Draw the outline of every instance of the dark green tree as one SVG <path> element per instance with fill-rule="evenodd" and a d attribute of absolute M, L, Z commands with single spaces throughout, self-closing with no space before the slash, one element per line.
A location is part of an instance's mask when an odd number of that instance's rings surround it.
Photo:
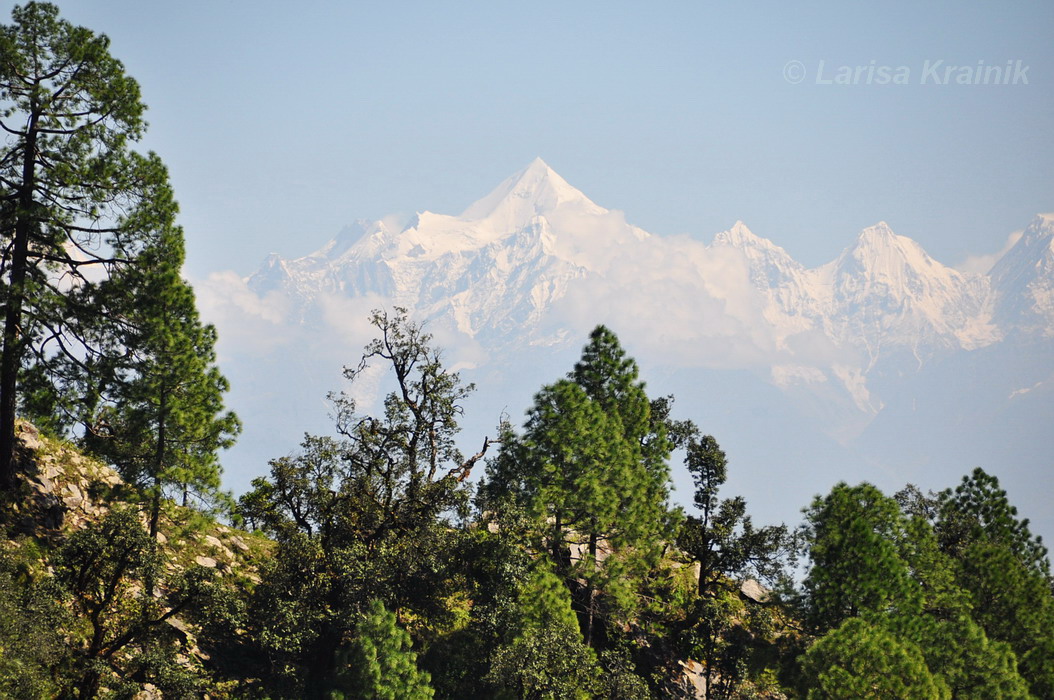
<path fill-rule="evenodd" d="M 626 357 L 613 333 L 603 327 L 597 327 L 570 377 L 543 388 L 536 396 L 521 436 L 506 428 L 499 456 L 488 465 L 488 482 L 482 490 L 486 509 L 499 510 L 511 503 L 534 517 L 537 551 L 549 557 L 555 570 L 571 591 L 587 645 L 595 645 L 596 620 L 602 604 L 613 613 L 624 615 L 636 606 L 640 582 L 657 561 L 677 522 L 668 505 L 668 460 L 672 447 L 664 411 L 654 416 L 634 361 Z"/>
<path fill-rule="evenodd" d="M 948 689 L 941 679 L 931 674 L 919 649 L 909 642 L 898 638 L 881 626 L 873 625 L 861 618 L 849 618 L 812 645 L 802 660 L 810 700 L 944 700 L 951 697 Z"/>
<path fill-rule="evenodd" d="M 687 605 L 688 612 L 680 633 L 682 650 L 690 658 L 700 661 L 703 665 L 709 696 L 715 698 L 731 697 L 740 682 L 745 679 L 752 645 L 744 642 L 760 637 L 746 628 L 750 620 L 738 591 L 740 579 L 750 575 L 770 582 L 779 575 L 788 537 L 785 526 L 754 528 L 742 496 L 721 500 L 718 492 L 727 479 L 727 458 L 712 435 L 700 435 L 692 425 L 688 434 L 685 463 L 695 482 L 694 504 L 697 514 L 689 515 L 682 525 L 677 543 L 679 548 L 698 571 L 695 598 Z"/>
<path fill-rule="evenodd" d="M 163 231 L 156 242 L 140 253 L 138 266 L 122 270 L 111 279 L 125 299 L 134 299 L 134 305 L 122 315 L 120 339 L 125 352 L 113 364 L 114 384 L 93 402 L 94 408 L 84 439 L 87 448 L 116 466 L 123 479 L 144 489 L 150 496 L 150 536 L 157 534 L 163 492 L 174 488 L 186 506 L 191 493 L 211 505 L 221 498 L 218 450 L 231 446 L 241 426 L 232 412 L 224 412 L 223 395 L 229 386 L 215 365 L 216 329 L 199 321 L 193 291 L 179 274 L 184 261 L 182 232 L 174 226 Z"/>
<path fill-rule="evenodd" d="M 360 415 L 350 396 L 335 395 L 338 438 L 307 436 L 299 454 L 271 461 L 271 477 L 254 480 L 254 490 L 242 498 L 240 509 L 245 519 L 278 539 L 279 547 L 250 601 L 249 619 L 279 693 L 290 697 L 323 697 L 335 673 L 335 653 L 371 600 L 378 599 L 389 609 L 435 623 L 449 613 L 446 603 L 456 570 L 461 566 L 457 550 L 463 534 L 446 517 L 467 508 L 468 490 L 465 480 L 486 449 L 466 458 L 453 445 L 462 401 L 472 388 L 462 384 L 457 374 L 446 371 L 430 337 L 399 308 L 394 315 L 376 311 L 371 319 L 380 336 L 367 346 L 361 363 L 345 372 L 350 380 L 358 378 L 372 360 L 388 367 L 394 388 L 385 398 L 381 416 Z"/>
<path fill-rule="evenodd" d="M 971 616 L 983 629 L 989 639 L 1008 643 L 1017 656 L 1019 671 L 1029 684 L 1033 696 L 1044 697 L 1054 695 L 1054 588 L 1047 551 L 1040 538 L 1031 535 L 1027 519 L 1021 519 L 996 478 L 978 467 L 954 489 L 945 490 L 937 497 L 935 529 L 941 549 L 952 561 L 955 581 L 968 597 Z"/>
<path fill-rule="evenodd" d="M 862 619 L 870 626 L 865 637 L 873 636 L 874 629 L 920 651 L 929 672 L 956 698 L 1029 698 L 1027 685 L 1018 671 L 1018 660 L 1009 645 L 988 633 L 971 617 L 980 614 L 968 591 L 961 586 L 959 570 L 970 562 L 968 547 L 954 556 L 940 546 L 937 535 L 930 523 L 938 511 L 939 500 L 925 496 L 911 486 L 889 499 L 867 483 L 853 488 L 840 483 L 826 499 L 817 499 L 807 514 L 806 536 L 809 542 L 812 565 L 805 583 L 809 599 L 809 619 L 815 631 L 822 635 L 836 625 Z M 826 647 L 844 655 L 867 654 L 854 638 L 839 633 Z M 838 644 L 849 644 L 839 652 Z M 966 553 L 965 561 L 956 557 Z"/>
<path fill-rule="evenodd" d="M 144 527 L 134 508 L 113 508 L 102 520 L 74 533 L 61 547 L 55 559 L 56 578 L 69 591 L 78 629 L 73 630 L 75 668 L 62 697 L 95 698 L 104 679 L 109 683 L 127 681 L 135 678 L 165 686 L 165 675 L 175 685 L 201 687 L 201 680 L 175 662 L 176 641 L 174 632 L 166 622 L 206 596 L 212 577 L 212 571 L 198 565 L 173 575 L 166 570 L 164 555 Z M 159 584 L 157 595 L 147 594 L 147 581 Z"/>
<path fill-rule="evenodd" d="M 978 467 L 953 490 L 948 489 L 938 495 L 936 503 L 936 529 L 943 550 L 954 557 L 961 557 L 964 550 L 975 542 L 983 541 L 997 545 L 1009 551 L 1025 568 L 1044 576 L 1050 577 L 1050 566 L 1047 549 L 1042 542 L 1042 538 L 1031 534 L 1028 519 L 1019 519 L 1017 509 L 1010 503 L 1005 490 L 1001 488 L 997 477 L 988 474 Z"/>
<path fill-rule="evenodd" d="M 0 696 L 17 700 L 34 700 L 57 697 L 59 693 L 59 679 L 69 672 L 69 653 L 62 631 L 69 628 L 69 615 L 65 606 L 67 601 L 61 589 L 48 577 L 34 577 L 28 561 L 5 548 L 0 553 L 0 664 Z"/>
<path fill-rule="evenodd" d="M 336 700 L 351 698 L 366 700 L 428 700 L 434 696 L 429 674 L 417 668 L 417 654 L 412 651 L 410 635 L 396 624 L 396 616 L 385 608 L 379 600 L 370 603 L 362 620 L 355 628 L 347 649 L 340 657 L 335 689 L 330 695 Z"/>
<path fill-rule="evenodd" d="M 487 679 L 497 690 L 495 697 L 521 700 L 583 700 L 602 696 L 604 688 L 594 650 L 585 645 L 576 627 L 557 623 L 532 629 L 509 644 L 498 649 L 493 659 Z"/>
<path fill-rule="evenodd" d="M 982 628 L 965 615 L 946 620 L 927 615 L 913 620 L 903 619 L 889 621 L 889 627 L 899 638 L 909 640 L 921 650 L 931 672 L 945 682 L 955 700 L 1027 700 L 1032 697 L 1027 684 L 1018 671 L 1017 659 L 1007 643 L 988 640 Z"/>
<path fill-rule="evenodd" d="M 688 442 L 685 463 L 695 483 L 694 501 L 698 514 L 687 516 L 677 544 L 699 567 L 698 591 L 700 595 L 712 594 L 718 584 L 731 581 L 748 574 L 769 581 L 774 580 L 781 573 L 781 559 L 787 547 L 787 533 L 785 525 L 754 528 L 742 496 L 721 500 L 717 494 L 727 478 L 727 458 L 712 436 L 693 435 Z"/>
<path fill-rule="evenodd" d="M 611 330 L 602 325 L 593 330 L 579 360 L 568 377 L 581 387 L 589 398 L 596 402 L 612 422 L 633 453 L 634 461 L 638 461 L 648 479 L 641 484 L 644 497 L 639 507 L 653 510 L 644 520 L 652 522 L 662 522 L 670 477 L 668 459 L 674 446 L 670 435 L 672 423 L 669 419 L 669 406 L 672 400 L 668 398 L 650 401 L 645 392 L 645 384 L 639 380 L 639 369 L 636 362 L 626 354 L 617 337 Z"/>
<path fill-rule="evenodd" d="M 907 521 L 895 500 L 884 495 L 873 485 L 865 483 L 852 487 L 839 482 L 827 497 L 817 497 L 807 511 L 804 532 L 811 564 L 804 582 L 809 622 L 814 630 L 821 633 L 838 626 L 846 619 L 866 614 L 912 615 L 922 611 L 922 592 L 898 546 L 907 539 Z"/>
<path fill-rule="evenodd" d="M 144 132 L 143 108 L 137 83 L 125 74 L 122 64 L 110 55 L 108 38 L 60 19 L 55 5 L 31 2 L 12 11 L 12 24 L 0 28 L 0 125 L 7 137 L 0 154 L 0 296 L 3 306 L 4 325 L 0 358 L 0 489 L 12 481 L 15 417 L 23 394 L 19 384 L 27 373 L 39 399 L 70 400 L 63 392 L 46 390 L 49 379 L 73 368 L 82 373 L 102 372 L 113 345 L 109 332 L 115 324 L 103 302 L 109 277 L 122 267 L 135 264 L 144 244 L 172 214 L 165 170 L 155 155 L 142 156 L 128 148 Z"/>

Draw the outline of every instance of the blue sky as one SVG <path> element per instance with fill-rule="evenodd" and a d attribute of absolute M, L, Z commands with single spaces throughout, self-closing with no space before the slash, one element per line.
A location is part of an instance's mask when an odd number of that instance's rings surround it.
<path fill-rule="evenodd" d="M 144 145 L 158 151 L 170 168 L 188 240 L 188 273 L 199 279 L 218 269 L 249 274 L 270 251 L 289 256 L 309 253 L 353 220 L 424 210 L 455 214 L 538 155 L 601 206 L 623 209 L 630 221 L 656 234 L 692 233 L 707 239 L 740 219 L 809 266 L 834 258 L 861 228 L 884 219 L 947 265 L 996 250 L 1037 212 L 1054 210 L 1054 4 L 1048 2 L 814 3 L 529 3 L 287 2 L 80 0 L 60 4 L 66 18 L 111 36 L 112 51 L 141 83 L 151 128 Z M 1021 60 L 1028 85 L 920 85 L 927 61 L 941 65 L 998 66 Z M 818 85 L 840 66 L 867 66 L 871 63 L 910 70 L 909 85 Z M 803 80 L 793 85 L 783 75 L 790 61 L 801 61 Z"/>

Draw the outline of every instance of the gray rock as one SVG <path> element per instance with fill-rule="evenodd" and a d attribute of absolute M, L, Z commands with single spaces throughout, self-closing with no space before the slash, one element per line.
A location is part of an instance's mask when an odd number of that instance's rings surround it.
<path fill-rule="evenodd" d="M 740 589 L 741 594 L 748 599 L 758 603 L 767 603 L 770 598 L 770 591 L 753 579 L 748 579 L 742 582 Z"/>

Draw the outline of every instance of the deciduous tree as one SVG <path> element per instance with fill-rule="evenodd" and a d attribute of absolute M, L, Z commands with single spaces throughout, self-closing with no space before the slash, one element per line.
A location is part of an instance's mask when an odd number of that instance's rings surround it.
<path fill-rule="evenodd" d="M 480 452 L 465 458 L 454 445 L 462 402 L 472 388 L 463 384 L 457 374 L 446 370 L 428 335 L 399 308 L 394 314 L 376 311 L 371 319 L 380 336 L 367 345 L 361 362 L 345 371 L 349 379 L 357 379 L 374 360 L 389 370 L 395 387 L 385 398 L 381 415 L 362 415 L 349 395 L 335 395 L 338 438 L 306 436 L 300 453 L 271 461 L 271 476 L 253 481 L 254 490 L 241 499 L 241 511 L 246 519 L 278 539 L 278 550 L 249 603 L 254 636 L 290 696 L 322 697 L 335 672 L 335 653 L 371 600 L 380 600 L 387 608 L 432 619 L 443 616 L 457 557 L 458 532 L 443 517 L 467 506 L 468 490 L 465 480 L 490 443 L 486 439 Z"/>

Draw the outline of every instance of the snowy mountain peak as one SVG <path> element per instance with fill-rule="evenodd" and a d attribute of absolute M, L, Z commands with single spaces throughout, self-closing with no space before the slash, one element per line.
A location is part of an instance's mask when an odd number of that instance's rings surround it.
<path fill-rule="evenodd" d="M 1040 214 L 1030 223 L 1014 246 L 993 266 L 989 274 L 996 297 L 997 319 L 1009 326 L 1014 326 L 1027 332 L 1037 332 L 1047 337 L 1054 336 L 1054 214 Z"/>
<path fill-rule="evenodd" d="M 917 270 L 927 270 L 944 267 L 932 259 L 920 245 L 912 239 L 895 234 L 885 221 L 881 221 L 874 225 L 863 229 L 854 245 L 844 251 L 837 264 L 839 268 L 853 267 L 859 270 L 867 270 L 874 274 L 900 276 L 899 270 L 905 267 Z"/>
<path fill-rule="evenodd" d="M 1040 214 L 1035 217 L 1014 245 L 993 267 L 989 274 L 997 286 L 1008 277 L 1023 275 L 1029 277 L 1034 276 L 1036 270 L 1043 265 L 1043 260 L 1054 255 L 1054 214 Z"/>
<path fill-rule="evenodd" d="M 896 235 L 885 221 L 881 221 L 876 224 L 863 229 L 860 233 L 854 246 L 855 248 L 876 250 L 884 248 L 901 248 L 905 243 L 914 244 L 910 239 Z"/>
<path fill-rule="evenodd" d="M 467 221 L 489 220 L 505 231 L 516 230 L 526 225 L 536 216 L 544 216 L 552 213 L 558 209 L 573 208 L 583 213 L 602 214 L 607 211 L 591 201 L 581 192 L 569 184 L 540 158 L 536 158 L 526 168 L 506 179 L 489 194 L 471 205 L 461 214 L 461 218 Z"/>
<path fill-rule="evenodd" d="M 1029 238 L 1034 240 L 1045 239 L 1049 240 L 1054 239 L 1054 213 L 1047 213 L 1043 214 L 1038 214 L 1024 231 L 1022 238 Z"/>
<path fill-rule="evenodd" d="M 844 251 L 838 259 L 816 270 L 816 276 L 831 294 L 824 316 L 828 332 L 843 343 L 860 342 L 868 351 L 870 368 L 878 358 L 883 346 L 909 349 L 921 365 L 926 354 L 920 347 L 979 347 L 995 341 L 999 335 L 988 321 L 986 309 L 987 283 L 980 276 L 967 276 L 934 260 L 915 240 L 895 234 L 884 221 L 863 230 L 854 245 Z"/>
<path fill-rule="evenodd" d="M 715 235 L 712 243 L 713 247 L 728 246 L 740 249 L 751 259 L 756 259 L 760 256 L 792 264 L 796 267 L 800 267 L 785 250 L 771 241 L 752 232 L 740 219 L 728 230 Z"/>
<path fill-rule="evenodd" d="M 729 230 L 717 233 L 713 241 L 715 245 L 729 245 L 739 247 L 751 245 L 757 245 L 768 241 L 754 234 L 741 220 L 737 220 Z"/>

